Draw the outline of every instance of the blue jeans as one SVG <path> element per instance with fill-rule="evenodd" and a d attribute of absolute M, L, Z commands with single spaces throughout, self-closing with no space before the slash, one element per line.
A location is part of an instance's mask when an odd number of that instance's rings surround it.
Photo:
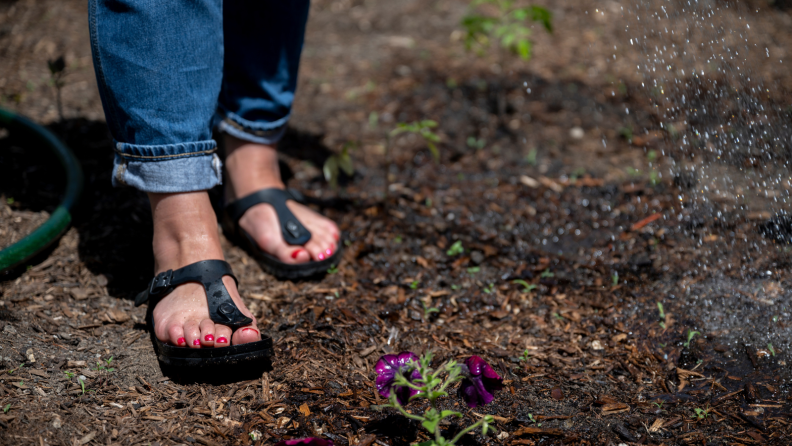
<path fill-rule="evenodd" d="M 145 0 L 89 0 L 89 21 L 94 65 L 106 119 L 113 136 L 115 153 L 113 184 L 133 186 L 143 191 L 166 193 L 206 190 L 221 183 L 222 164 L 216 153 L 217 145 L 212 138 L 213 128 L 247 141 L 272 145 L 282 137 L 289 117 L 296 87 L 299 61 L 309 9 L 309 0 Z"/>

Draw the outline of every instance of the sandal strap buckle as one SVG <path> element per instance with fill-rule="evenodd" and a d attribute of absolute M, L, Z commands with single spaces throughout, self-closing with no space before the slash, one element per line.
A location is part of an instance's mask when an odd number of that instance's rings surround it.
<path fill-rule="evenodd" d="M 157 295 L 169 289 L 171 285 L 171 281 L 173 277 L 173 270 L 168 270 L 159 274 L 152 280 L 149 291 L 149 295 Z"/>

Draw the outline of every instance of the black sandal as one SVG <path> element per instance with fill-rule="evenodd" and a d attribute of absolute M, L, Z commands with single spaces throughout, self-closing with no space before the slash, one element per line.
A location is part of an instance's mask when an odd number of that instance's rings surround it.
<path fill-rule="evenodd" d="M 286 190 L 271 188 L 255 192 L 225 206 L 222 224 L 225 235 L 242 247 L 255 258 L 264 270 L 279 279 L 299 279 L 317 276 L 326 273 L 328 269 L 339 264 L 342 246 L 339 242 L 335 253 L 327 259 L 296 264 L 289 264 L 282 262 L 274 256 L 262 250 L 251 236 L 239 226 L 239 220 L 248 209 L 257 204 L 266 203 L 273 206 L 280 222 L 282 235 L 287 244 L 297 246 L 303 246 L 311 239 L 311 234 L 299 221 L 289 209 L 286 202 L 290 200 L 305 204 L 305 197 L 299 192 L 293 189 Z"/>
<path fill-rule="evenodd" d="M 171 270 L 158 274 L 151 282 L 148 288 L 136 297 L 134 305 L 138 306 L 148 301 L 147 321 L 150 327 L 156 353 L 162 364 L 173 367 L 197 367 L 230 366 L 268 360 L 272 354 L 272 339 L 262 333 L 262 341 L 214 348 L 194 348 L 174 346 L 158 340 L 154 331 L 153 310 L 157 303 L 180 285 L 189 282 L 197 282 L 203 284 L 207 296 L 210 318 L 213 322 L 230 327 L 234 331 L 251 323 L 252 319 L 244 315 L 235 304 L 223 283 L 222 278 L 227 275 L 237 281 L 228 262 L 220 260 L 204 260 L 176 270 Z"/>

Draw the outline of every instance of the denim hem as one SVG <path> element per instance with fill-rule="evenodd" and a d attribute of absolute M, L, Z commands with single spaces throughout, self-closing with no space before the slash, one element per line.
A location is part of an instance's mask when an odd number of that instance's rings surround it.
<path fill-rule="evenodd" d="M 128 159 L 117 153 L 114 159 L 112 182 L 114 186 L 130 186 L 144 192 L 161 193 L 173 193 L 190 192 L 210 189 L 217 185 L 222 184 L 222 163 L 217 154 L 196 155 L 192 154 L 186 157 L 164 159 L 154 162 Z"/>
<path fill-rule="evenodd" d="M 114 147 L 117 155 L 129 161 L 150 162 L 158 162 L 182 158 L 212 155 L 217 149 L 217 145 L 214 139 L 194 142 L 180 143 L 157 145 L 143 145 L 115 142 Z"/>
<path fill-rule="evenodd" d="M 217 126 L 218 131 L 229 134 L 243 140 L 261 144 L 273 145 L 280 141 L 285 133 L 286 128 L 290 115 L 288 115 L 275 121 L 267 123 L 248 121 L 233 113 L 225 110 L 220 110 L 220 113 L 223 118 L 219 122 Z"/>

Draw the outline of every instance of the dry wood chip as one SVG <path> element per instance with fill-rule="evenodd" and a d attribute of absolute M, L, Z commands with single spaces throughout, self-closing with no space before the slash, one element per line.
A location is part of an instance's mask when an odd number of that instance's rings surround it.
<path fill-rule="evenodd" d="M 80 439 L 79 438 L 78 443 L 79 445 L 83 445 L 89 443 L 96 436 L 96 432 L 94 431 L 95 432 L 91 432 Z"/>
<path fill-rule="evenodd" d="M 122 323 L 130 320 L 130 316 L 127 313 L 120 309 L 115 308 L 111 308 L 106 311 L 111 320 L 117 323 Z"/>
<path fill-rule="evenodd" d="M 307 417 L 310 416 L 311 412 L 307 404 L 303 403 L 300 407 L 299 405 L 299 412 L 303 414 L 303 415 Z"/>
<path fill-rule="evenodd" d="M 512 418 L 506 418 L 498 416 L 492 415 L 491 415 L 494 420 L 500 422 L 504 423 L 508 423 L 512 421 Z M 475 412 L 471 412 L 474 413 L 472 414 L 480 418 L 484 418 L 482 417 L 486 416 Z"/>
<path fill-rule="evenodd" d="M 704 378 L 704 375 L 700 373 L 688 370 L 685 370 L 680 368 L 676 368 L 676 371 L 680 379 L 684 379 L 686 380 L 690 377 L 695 377 Z"/>
<path fill-rule="evenodd" d="M 49 376 L 46 371 L 38 369 L 31 369 L 30 368 L 29 373 L 40 377 L 46 378 L 49 377 Z"/>
<path fill-rule="evenodd" d="M 516 436 L 529 435 L 538 435 L 561 436 L 565 436 L 564 432 L 558 429 L 546 429 L 535 427 L 521 427 L 512 434 Z"/>
<path fill-rule="evenodd" d="M 205 446 L 221 446 L 220 444 L 214 441 L 207 438 L 203 437 L 196 436 L 195 440 L 199 443 Z"/>
<path fill-rule="evenodd" d="M 661 418 L 657 418 L 653 423 L 648 429 L 650 433 L 654 433 L 658 431 L 662 428 L 664 422 Z"/>
<path fill-rule="evenodd" d="M 622 403 L 616 403 L 614 404 L 606 404 L 602 406 L 602 415 L 611 415 L 629 411 L 630 408 L 629 405 Z"/>
<path fill-rule="evenodd" d="M 162 421 L 166 420 L 166 418 L 161 416 L 148 415 L 140 417 L 143 418 L 141 419 L 156 421 Z"/>

